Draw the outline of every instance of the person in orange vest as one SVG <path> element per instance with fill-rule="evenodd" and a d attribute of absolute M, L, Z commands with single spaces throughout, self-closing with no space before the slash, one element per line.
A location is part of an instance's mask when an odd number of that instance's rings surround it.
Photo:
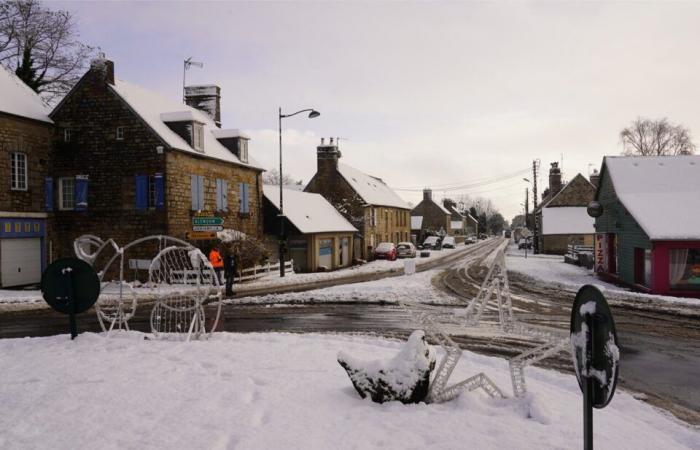
<path fill-rule="evenodd" d="M 218 247 L 214 246 L 209 253 L 209 260 L 216 274 L 218 282 L 221 283 L 221 275 L 223 271 L 224 267 L 224 262 Z"/>

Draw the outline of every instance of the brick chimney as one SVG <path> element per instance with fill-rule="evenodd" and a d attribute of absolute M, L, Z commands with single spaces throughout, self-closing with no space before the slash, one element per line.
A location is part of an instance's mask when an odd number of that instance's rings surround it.
<path fill-rule="evenodd" d="M 600 180 L 600 175 L 597 169 L 594 169 L 594 172 L 589 176 L 591 184 L 597 188 Z"/>
<path fill-rule="evenodd" d="M 114 63 L 106 58 L 104 53 L 100 53 L 97 58 L 93 59 L 91 62 L 90 72 L 91 71 L 98 74 L 103 79 L 108 83 L 114 85 Z"/>
<path fill-rule="evenodd" d="M 331 173 L 337 170 L 339 157 L 341 157 L 341 153 L 338 148 L 337 143 L 331 137 L 328 144 L 325 143 L 325 139 L 321 138 L 321 142 L 319 146 L 317 146 L 317 173 Z"/>
<path fill-rule="evenodd" d="M 185 99 L 187 105 L 202 111 L 210 117 L 215 123 L 218 128 L 221 128 L 220 87 L 215 85 L 194 85 L 185 87 Z"/>
<path fill-rule="evenodd" d="M 552 196 L 557 194 L 562 188 L 562 180 L 561 171 L 559 167 L 558 162 L 552 162 L 549 174 L 549 189 Z"/>
<path fill-rule="evenodd" d="M 423 191 L 423 200 L 426 201 L 432 201 L 432 190 L 428 188 L 425 188 Z"/>

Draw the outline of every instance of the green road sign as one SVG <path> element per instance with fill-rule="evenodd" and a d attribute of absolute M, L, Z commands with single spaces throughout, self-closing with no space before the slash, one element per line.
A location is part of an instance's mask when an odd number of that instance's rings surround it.
<path fill-rule="evenodd" d="M 224 219 L 220 217 L 192 217 L 192 226 L 222 226 L 224 222 Z"/>

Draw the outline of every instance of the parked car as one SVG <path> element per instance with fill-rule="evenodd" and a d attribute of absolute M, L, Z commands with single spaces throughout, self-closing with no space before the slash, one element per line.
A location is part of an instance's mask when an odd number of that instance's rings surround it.
<path fill-rule="evenodd" d="M 519 242 L 518 243 L 518 249 L 531 249 L 532 247 L 532 241 L 530 237 L 526 238 L 521 238 Z"/>
<path fill-rule="evenodd" d="M 374 259 L 386 259 L 391 261 L 396 260 L 397 256 L 397 250 L 396 246 L 392 243 L 388 242 L 382 242 L 375 248 L 374 253 Z"/>
<path fill-rule="evenodd" d="M 439 242 L 439 237 L 435 236 L 429 236 L 424 240 L 423 245 L 422 244 L 423 249 L 433 249 L 437 247 Z"/>
<path fill-rule="evenodd" d="M 454 249 L 456 246 L 455 238 L 451 236 L 445 236 L 442 241 L 442 247 Z"/>
<path fill-rule="evenodd" d="M 400 242 L 397 247 L 397 257 L 402 258 L 416 258 L 416 247 L 410 242 Z"/>
<path fill-rule="evenodd" d="M 465 238 L 465 245 L 468 245 L 473 244 L 477 242 L 477 240 L 476 236 L 472 235 Z"/>

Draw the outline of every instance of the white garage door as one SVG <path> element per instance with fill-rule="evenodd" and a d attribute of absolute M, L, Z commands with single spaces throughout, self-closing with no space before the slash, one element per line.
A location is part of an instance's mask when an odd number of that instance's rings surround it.
<path fill-rule="evenodd" d="M 37 283 L 41 281 L 41 240 L 37 238 L 25 238 L 23 239 L 0 239 L 0 282 L 2 287 L 6 287 Z"/>

